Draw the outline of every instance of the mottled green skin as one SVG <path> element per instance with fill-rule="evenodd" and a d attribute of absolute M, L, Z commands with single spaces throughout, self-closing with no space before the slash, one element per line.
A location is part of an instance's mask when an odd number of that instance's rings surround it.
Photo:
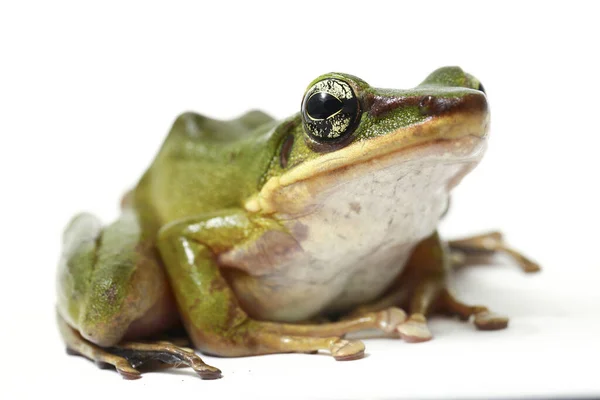
<path fill-rule="evenodd" d="M 119 220 L 103 229 L 95 218 L 86 214 L 75 218 L 66 230 L 64 255 L 59 268 L 58 293 L 58 312 L 88 339 L 102 345 L 112 345 L 124 336 L 128 326 L 151 306 L 140 300 L 153 288 L 160 287 L 163 271 L 151 277 L 133 277 L 143 263 L 152 262 L 158 247 L 161 256 L 154 261 L 166 267 L 170 285 L 189 333 L 205 350 L 225 355 L 242 354 L 218 350 L 247 339 L 247 347 L 257 346 L 255 338 L 249 338 L 248 331 L 256 329 L 252 323 L 242 324 L 248 317 L 235 307 L 237 303 L 222 277 L 214 260 L 214 254 L 239 246 L 247 246 L 267 230 L 283 230 L 277 220 L 269 216 L 246 211 L 243 204 L 269 180 L 322 155 L 307 142 L 299 113 L 278 123 L 257 110 L 232 121 L 216 121 L 194 113 L 183 114 L 177 120 L 154 161 L 125 202 L 123 215 Z M 460 95 L 478 88 L 479 82 L 458 68 L 444 68 L 434 72 L 418 87 L 404 91 L 372 88 L 363 81 L 350 75 L 332 73 L 316 78 L 337 77 L 351 82 L 358 97 L 417 98 L 428 92 L 439 97 Z M 389 111 L 379 116 L 364 111 L 352 141 L 365 141 L 388 133 L 400 127 L 417 124 L 429 118 L 413 103 Z M 285 169 L 281 164 L 280 155 L 283 141 L 291 135 L 295 136 Z M 147 283 L 148 292 L 139 291 L 136 287 Z M 244 325 L 239 330 L 230 327 Z"/>

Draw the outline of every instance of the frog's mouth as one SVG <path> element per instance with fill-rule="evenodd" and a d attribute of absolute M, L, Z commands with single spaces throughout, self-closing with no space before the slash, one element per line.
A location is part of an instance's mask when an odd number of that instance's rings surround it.
<path fill-rule="evenodd" d="M 448 189 L 454 186 L 471 170 L 475 167 L 484 154 L 489 123 L 489 114 L 485 106 L 475 110 L 464 107 L 435 115 L 421 123 L 399 128 L 384 135 L 353 143 L 339 150 L 329 153 L 290 170 L 283 175 L 271 178 L 263 187 L 260 192 L 246 203 L 246 208 L 251 211 L 271 213 L 290 207 L 295 208 L 307 203 L 315 194 L 339 183 L 340 179 L 347 179 L 352 176 L 358 176 L 399 164 L 418 161 L 445 164 L 460 164 L 464 166 L 448 183 Z"/>

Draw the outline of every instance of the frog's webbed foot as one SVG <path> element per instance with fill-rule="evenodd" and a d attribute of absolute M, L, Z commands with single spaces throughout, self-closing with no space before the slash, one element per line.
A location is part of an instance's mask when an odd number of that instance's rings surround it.
<path fill-rule="evenodd" d="M 503 236 L 500 232 L 491 232 L 462 239 L 448 241 L 448 245 L 452 253 L 451 260 L 453 264 L 458 266 L 471 264 L 472 259 L 477 259 L 477 257 L 488 257 L 497 253 L 501 253 L 510 256 L 526 273 L 536 272 L 541 269 L 538 264 L 510 246 L 505 243 Z"/>
<path fill-rule="evenodd" d="M 432 335 L 428 329 L 426 316 L 435 313 L 439 313 L 447 315 L 456 316 L 465 321 L 472 320 L 476 328 L 480 330 L 497 330 L 506 328 L 509 321 L 508 317 L 494 313 L 484 306 L 476 305 L 474 306 L 466 304 L 456 298 L 447 287 L 445 283 L 425 282 L 432 290 L 415 292 L 411 300 L 411 314 L 405 323 L 398 326 L 397 331 L 402 339 L 410 343 L 416 343 L 426 341 L 431 339 Z"/>
<path fill-rule="evenodd" d="M 105 348 L 96 345 L 83 338 L 76 330 L 71 327 L 59 316 L 58 320 L 61 333 L 67 346 L 67 353 L 73 355 L 81 355 L 93 361 L 102 369 L 113 366 L 122 377 L 129 380 L 142 378 L 139 367 L 145 367 L 144 370 L 161 369 L 172 367 L 190 366 L 202 379 L 215 379 L 221 377 L 221 370 L 204 363 L 200 357 L 190 348 L 180 347 L 166 341 L 146 342 L 123 342 L 113 347 Z"/>

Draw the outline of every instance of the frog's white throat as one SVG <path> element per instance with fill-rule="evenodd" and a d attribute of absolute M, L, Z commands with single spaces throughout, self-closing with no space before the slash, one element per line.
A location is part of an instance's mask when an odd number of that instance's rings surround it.
<path fill-rule="evenodd" d="M 377 299 L 402 270 L 415 245 L 436 230 L 439 220 L 446 209 L 450 189 L 479 162 L 485 147 L 485 140 L 468 136 L 460 139 L 440 141 L 335 170 L 331 173 L 296 182 L 277 191 L 275 199 L 278 203 L 287 200 L 287 206 L 275 215 L 292 235 L 297 246 L 278 262 L 275 268 L 256 278 L 261 281 L 261 287 L 270 288 L 267 294 L 238 292 L 242 302 L 250 306 L 255 316 L 272 320 L 299 321 L 323 313 L 347 311 L 356 306 Z"/>

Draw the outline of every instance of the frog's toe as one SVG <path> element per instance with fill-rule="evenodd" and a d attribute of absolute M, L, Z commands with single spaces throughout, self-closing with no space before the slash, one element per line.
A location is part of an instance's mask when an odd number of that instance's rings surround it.
<path fill-rule="evenodd" d="M 391 307 L 377 313 L 377 324 L 380 329 L 385 333 L 390 333 L 397 332 L 399 326 L 405 323 L 407 319 L 407 315 L 402 309 L 395 307 Z"/>
<path fill-rule="evenodd" d="M 466 321 L 471 319 L 478 330 L 497 330 L 506 328 L 510 319 L 506 316 L 492 312 L 487 307 L 479 305 L 468 305 L 458 299 L 446 288 L 441 295 L 439 301 L 440 311 L 457 316 L 461 319 Z"/>
<path fill-rule="evenodd" d="M 191 363 L 191 367 L 202 379 L 209 380 L 217 379 L 222 377 L 222 373 L 220 369 L 206 364 L 200 360 L 200 362 L 195 361 Z"/>
<path fill-rule="evenodd" d="M 352 340 L 340 339 L 331 344 L 330 351 L 333 357 L 338 361 L 346 361 L 358 359 L 362 358 L 364 356 L 365 346 L 361 341 L 357 340 Z"/>
<path fill-rule="evenodd" d="M 497 330 L 506 328 L 508 326 L 509 318 L 506 316 L 494 313 L 486 310 L 479 312 L 474 315 L 474 323 L 478 330 Z"/>
<path fill-rule="evenodd" d="M 142 377 L 140 372 L 131 366 L 126 359 L 121 359 L 114 362 L 114 366 L 116 370 L 124 379 L 128 380 L 132 380 L 139 379 Z"/>
<path fill-rule="evenodd" d="M 126 358 L 112 354 L 99 347 L 87 342 L 86 343 L 82 338 L 81 341 L 75 341 L 70 343 L 79 350 L 75 350 L 75 348 L 67 346 L 66 351 L 67 355 L 81 356 L 92 360 L 99 369 L 110 369 L 115 368 L 120 375 L 125 379 L 130 380 L 138 379 L 142 377 L 140 371 L 132 367 Z"/>
<path fill-rule="evenodd" d="M 222 373 L 221 370 L 215 367 L 210 366 L 206 366 L 205 368 L 199 369 L 192 367 L 198 375 L 199 375 L 201 379 L 208 380 L 218 379 L 222 377 Z"/>
<path fill-rule="evenodd" d="M 407 320 L 396 328 L 397 332 L 403 340 L 409 343 L 417 343 L 427 341 L 432 339 L 432 335 L 427 325 L 426 318 L 421 314 L 413 314 Z"/>

